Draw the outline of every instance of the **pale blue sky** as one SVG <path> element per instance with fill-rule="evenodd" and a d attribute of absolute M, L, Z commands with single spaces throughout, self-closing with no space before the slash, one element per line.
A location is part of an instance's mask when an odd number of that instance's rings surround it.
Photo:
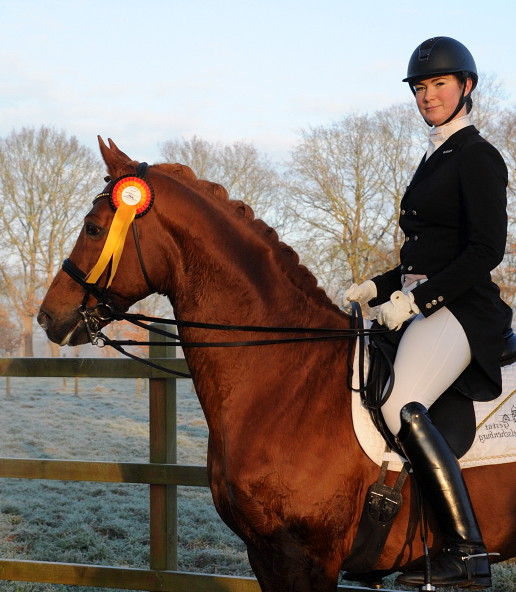
<path fill-rule="evenodd" d="M 446 35 L 460 39 L 473 53 L 480 71 L 495 74 L 504 81 L 511 105 L 516 103 L 516 2 L 512 0 L 474 0 L 462 3 L 439 0 L 429 2 L 321 0 L 316 1 L 158 0 L 3 0 L 0 21 L 0 137 L 23 126 L 49 125 L 78 136 L 81 142 L 96 149 L 96 134 L 111 138 L 133 158 L 153 162 L 159 159 L 158 142 L 195 135 L 214 142 L 250 141 L 276 159 L 282 159 L 295 144 L 299 128 L 331 123 L 350 111 L 371 112 L 411 98 L 410 90 L 400 81 L 405 75 L 407 62 L 414 48 L 429 36 Z"/>

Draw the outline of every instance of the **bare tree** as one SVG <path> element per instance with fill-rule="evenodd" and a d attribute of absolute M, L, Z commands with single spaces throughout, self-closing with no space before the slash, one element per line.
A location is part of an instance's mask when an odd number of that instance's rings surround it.
<path fill-rule="evenodd" d="M 23 323 L 23 333 L 24 355 L 33 356 L 33 321 L 38 309 L 41 290 L 50 284 L 57 267 L 67 254 L 82 222 L 82 216 L 89 207 L 103 170 L 99 161 L 88 148 L 81 146 L 74 136 L 67 138 L 65 132 L 42 126 L 39 130 L 24 128 L 0 140 L 0 242 L 4 256 L 0 261 L 0 273 L 3 278 L 7 295 Z"/>
<path fill-rule="evenodd" d="M 402 103 L 377 112 L 374 117 L 375 128 L 379 138 L 378 146 L 379 156 L 377 173 L 380 179 L 381 191 L 384 197 L 384 212 L 383 216 L 386 227 L 386 237 L 383 250 L 378 246 L 377 251 L 378 259 L 383 262 L 382 267 L 386 269 L 396 266 L 399 260 L 399 254 L 403 241 L 402 231 L 399 226 L 399 218 L 400 204 L 409 183 L 426 148 L 427 138 L 427 133 L 423 126 L 422 121 L 413 103 Z"/>
<path fill-rule="evenodd" d="M 173 163 L 176 162 L 189 166 L 194 172 L 199 179 L 203 179 L 214 182 L 219 182 L 216 178 L 220 175 L 217 154 L 221 146 L 202 139 L 194 135 L 191 139 L 170 140 L 160 144 L 161 157 L 167 162 Z"/>
<path fill-rule="evenodd" d="M 218 183 L 224 186 L 232 199 L 241 200 L 253 208 L 257 217 L 271 219 L 279 185 L 277 172 L 265 154 L 261 153 L 251 144 L 243 142 L 236 142 L 231 145 L 224 145 L 220 143 L 211 143 L 194 136 L 190 139 L 170 140 L 160 145 L 161 157 L 168 162 L 177 162 L 190 166 L 198 178 Z"/>
<path fill-rule="evenodd" d="M 396 264 L 401 241 L 398 225 L 398 205 L 420 157 L 419 145 L 413 131 L 414 109 L 407 105 L 398 105 L 377 113 L 373 116 L 352 114 L 327 127 L 322 126 L 301 131 L 301 140 L 294 149 L 288 162 L 287 201 L 291 214 L 297 221 L 298 248 L 302 253 L 305 261 L 314 263 L 326 289 L 334 296 L 352 281 L 359 282 Z"/>
<path fill-rule="evenodd" d="M 507 94 L 503 88 L 503 82 L 497 78 L 496 74 L 490 74 L 480 73 L 478 86 L 472 94 L 473 104 L 474 105 L 470 115 L 470 119 L 480 132 L 484 138 L 496 144 L 499 136 L 500 126 L 500 108 L 503 101 L 507 98 Z"/>
<path fill-rule="evenodd" d="M 512 107 L 501 111 L 498 118 L 494 142 L 496 146 L 501 152 L 507 164 L 509 175 L 509 197 L 512 208 L 516 197 L 516 107 Z M 516 212 L 512 211 L 513 216 Z"/>
<path fill-rule="evenodd" d="M 6 309 L 0 305 L 0 351 L 3 355 L 8 354 L 12 354 L 17 351 L 21 343 L 21 336 L 19 328 L 10 319 Z"/>
<path fill-rule="evenodd" d="M 338 275 L 351 275 L 354 281 L 359 281 L 369 273 L 374 248 L 383 238 L 384 225 L 380 223 L 381 198 L 380 193 L 380 182 L 376 173 L 377 139 L 369 117 L 353 114 L 328 127 L 321 126 L 301 131 L 301 140 L 292 152 L 289 167 L 288 200 L 291 211 L 298 220 L 304 236 L 309 232 L 311 256 L 317 256 L 319 273 L 323 272 L 331 280 Z"/>
<path fill-rule="evenodd" d="M 496 122 L 496 126 L 493 136 L 493 142 L 501 152 L 507 165 L 509 178 L 508 195 L 509 231 L 506 252 L 504 260 L 494 272 L 494 279 L 500 286 L 504 300 L 513 307 L 516 303 L 516 108 L 513 107 L 499 111 Z"/>

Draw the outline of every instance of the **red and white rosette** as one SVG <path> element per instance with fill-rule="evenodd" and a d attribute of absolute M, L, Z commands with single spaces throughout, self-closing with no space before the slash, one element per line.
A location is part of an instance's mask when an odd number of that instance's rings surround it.
<path fill-rule="evenodd" d="M 152 187 L 144 180 L 135 176 L 127 175 L 118 179 L 112 189 L 110 198 L 110 202 L 114 210 L 118 209 L 122 203 L 127 205 L 136 207 L 135 213 L 135 217 L 141 217 L 149 210 L 152 205 L 154 197 Z"/>

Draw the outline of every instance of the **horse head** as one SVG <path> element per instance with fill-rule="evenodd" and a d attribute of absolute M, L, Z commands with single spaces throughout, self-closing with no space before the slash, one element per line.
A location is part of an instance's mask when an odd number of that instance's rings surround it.
<path fill-rule="evenodd" d="M 140 246 L 138 238 L 143 234 L 159 237 L 162 231 L 158 213 L 150 207 L 145 220 L 139 219 L 134 228 L 136 235 L 129 231 L 123 241 L 118 273 L 113 276 L 108 292 L 106 288 L 113 263 L 112 256 L 108 265 L 94 284 L 86 285 L 88 275 L 98 262 L 111 229 L 116 212 L 111 197 L 111 192 L 117 179 L 137 176 L 138 164 L 120 150 L 111 139 L 108 147 L 99 136 L 100 151 L 107 167 L 106 188 L 93 200 L 93 206 L 84 219 L 84 224 L 71 254 L 55 277 L 40 308 L 38 320 L 51 340 L 61 345 L 76 345 L 89 342 L 90 338 L 81 310 L 92 309 L 100 303 L 104 292 L 108 305 L 124 310 L 153 292 L 165 290 L 165 271 L 169 266 L 164 265 L 165 253 L 157 247 L 156 243 L 145 239 Z M 174 170 L 175 174 L 193 175 L 187 168 L 177 165 Z M 150 284 L 146 271 L 152 274 L 155 284 Z M 154 178 L 155 185 L 159 188 L 161 179 Z M 162 177 L 151 173 L 151 177 Z"/>

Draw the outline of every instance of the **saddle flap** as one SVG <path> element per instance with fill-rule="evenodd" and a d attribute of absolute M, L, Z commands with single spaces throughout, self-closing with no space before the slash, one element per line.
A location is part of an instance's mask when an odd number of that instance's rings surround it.
<path fill-rule="evenodd" d="M 462 394 L 452 387 L 443 393 L 428 410 L 430 416 L 434 424 L 439 430 L 445 438 L 451 449 L 457 458 L 460 458 L 466 454 L 473 444 L 476 435 L 475 414 L 473 400 Z"/>
<path fill-rule="evenodd" d="M 466 386 L 466 379 L 471 376 L 471 372 L 462 374 L 452 386 L 440 396 L 437 400 L 429 409 L 431 419 L 444 436 L 457 458 L 461 458 L 472 446 L 475 436 L 475 413 L 472 399 L 468 396 L 471 387 Z M 364 406 L 368 407 L 374 424 L 392 450 L 403 456 L 403 452 L 398 447 L 396 440 L 388 429 L 381 412 L 381 402 L 385 387 L 390 377 L 390 371 L 395 359 L 398 345 L 404 331 L 409 324 L 405 323 L 401 331 L 375 335 L 371 336 L 369 350 L 370 360 L 366 394 L 367 400 Z M 476 381 L 477 388 L 482 385 L 482 381 Z M 471 364 L 471 371 L 476 370 L 475 364 Z M 370 400 L 373 404 L 369 407 Z"/>

